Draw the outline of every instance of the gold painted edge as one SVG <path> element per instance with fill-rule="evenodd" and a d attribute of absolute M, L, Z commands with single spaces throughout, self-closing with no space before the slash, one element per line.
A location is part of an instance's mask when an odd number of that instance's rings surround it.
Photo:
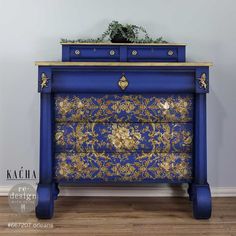
<path fill-rule="evenodd" d="M 209 67 L 214 65 L 210 62 L 71 62 L 51 61 L 38 61 L 34 63 L 37 66 L 127 66 L 125 67 L 132 66 L 139 66 L 143 67 L 147 66 L 154 67 L 162 66 L 166 67 L 187 66 L 191 67 L 192 66 L 205 66 Z"/>
<path fill-rule="evenodd" d="M 161 46 L 186 46 L 186 44 L 182 43 L 120 43 L 104 42 L 97 43 L 95 42 L 96 43 L 88 42 L 66 42 L 64 43 L 59 43 L 62 45 L 107 45 L 111 46 L 112 45 L 116 46 L 121 45 L 126 45 L 130 46 L 134 45 L 136 46 L 140 45 L 140 46 L 144 45 Z"/>

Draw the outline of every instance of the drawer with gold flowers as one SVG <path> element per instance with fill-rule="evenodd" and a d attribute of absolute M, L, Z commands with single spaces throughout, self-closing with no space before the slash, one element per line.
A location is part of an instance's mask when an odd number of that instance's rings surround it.
<path fill-rule="evenodd" d="M 167 181 L 172 182 L 191 181 L 192 173 L 192 150 L 193 128 L 192 120 L 193 114 L 193 100 L 192 95 L 188 94 L 172 95 L 164 94 L 160 95 L 114 94 L 107 95 L 99 94 L 94 94 L 89 96 L 80 94 L 57 94 L 54 99 L 55 101 L 55 116 L 54 139 L 55 161 L 55 177 L 57 181 L 82 182 L 99 182 L 103 183 L 108 182 L 157 182 Z"/>

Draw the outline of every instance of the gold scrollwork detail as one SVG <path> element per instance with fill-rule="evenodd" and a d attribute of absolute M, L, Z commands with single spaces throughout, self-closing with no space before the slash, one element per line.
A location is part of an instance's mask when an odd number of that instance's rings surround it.
<path fill-rule="evenodd" d="M 199 84 L 201 88 L 207 89 L 207 77 L 206 73 L 202 73 L 200 78 L 197 80 L 199 80 Z"/>
<path fill-rule="evenodd" d="M 119 87 L 123 90 L 125 90 L 129 84 L 127 78 L 123 75 L 120 79 L 118 83 Z"/>
<path fill-rule="evenodd" d="M 48 87 L 48 81 L 49 79 L 45 73 L 42 73 L 41 76 L 41 89 L 46 88 L 44 87 Z"/>
<path fill-rule="evenodd" d="M 68 121 L 77 122 L 128 122 L 132 121 L 139 122 L 188 122 L 192 121 L 193 103 L 193 95 L 183 95 L 161 96 L 153 96 L 149 97 L 141 95 L 130 94 L 128 95 L 123 94 L 121 95 L 99 95 L 87 97 L 79 95 L 59 94 L 55 96 L 56 116 L 56 120 L 59 122 L 66 122 Z M 116 84 L 118 85 L 119 79 Z"/>
<path fill-rule="evenodd" d="M 136 153 L 135 155 L 129 152 L 121 153 L 90 152 L 88 153 L 60 153 L 55 156 L 55 177 L 58 181 L 62 180 L 69 181 L 89 179 L 91 181 L 96 181 L 96 179 L 104 181 L 110 181 L 114 182 L 118 181 L 123 182 L 131 182 L 136 181 L 140 182 L 144 180 L 159 180 L 163 179 L 174 180 L 192 180 L 191 154 L 187 153 L 157 153 L 149 152 L 151 153 L 144 152 Z M 120 160 L 117 162 L 114 160 Z"/>

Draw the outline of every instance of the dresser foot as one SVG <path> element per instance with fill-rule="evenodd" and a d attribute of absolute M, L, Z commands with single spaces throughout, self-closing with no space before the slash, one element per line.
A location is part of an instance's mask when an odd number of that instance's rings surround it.
<path fill-rule="evenodd" d="M 38 196 L 38 204 L 36 208 L 36 214 L 37 218 L 42 219 L 49 219 L 53 217 L 54 205 L 54 190 L 53 192 L 54 187 L 52 186 L 55 184 L 38 184 L 37 192 Z"/>
<path fill-rule="evenodd" d="M 211 200 L 211 196 L 210 189 L 208 184 L 202 185 L 192 184 L 192 192 L 193 210 L 193 214 L 194 218 L 199 219 L 209 219 L 211 216 L 211 211 L 212 207 Z"/>
<path fill-rule="evenodd" d="M 59 192 L 60 192 L 58 185 L 58 183 L 54 183 L 53 186 L 53 194 L 54 200 L 57 200 Z"/>
<path fill-rule="evenodd" d="M 190 182 L 188 187 L 187 192 L 189 196 L 189 200 L 192 201 L 192 196 L 193 198 L 192 194 L 193 195 L 192 189 L 192 185 Z"/>

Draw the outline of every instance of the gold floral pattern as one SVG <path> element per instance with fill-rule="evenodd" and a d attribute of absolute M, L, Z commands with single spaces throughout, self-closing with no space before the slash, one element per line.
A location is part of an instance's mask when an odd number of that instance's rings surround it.
<path fill-rule="evenodd" d="M 142 150 L 146 151 L 167 152 L 165 153 L 174 152 L 192 152 L 192 123 L 58 123 L 55 127 L 55 148 L 56 152 L 117 152 L 138 151 Z"/>
<path fill-rule="evenodd" d="M 116 124 L 112 124 L 112 133 L 108 135 L 108 138 L 111 142 L 112 143 L 116 150 L 123 150 L 121 149 L 128 150 L 126 149 L 131 150 L 137 149 L 137 147 L 140 142 L 141 137 L 141 133 L 139 131 L 135 131 L 135 130 L 132 126 L 131 128 L 123 126 Z"/>
<path fill-rule="evenodd" d="M 192 161 L 191 154 L 183 153 L 176 154 L 172 153 L 156 153 L 152 152 L 144 153 L 146 152 L 136 153 L 98 153 L 83 153 L 75 154 L 61 153 L 55 156 L 55 177 L 57 181 L 84 182 L 88 181 L 89 183 L 96 182 L 146 182 L 169 181 L 173 182 L 184 181 L 190 181 L 192 177 Z"/>
<path fill-rule="evenodd" d="M 134 95 L 136 94 L 126 95 L 115 94 L 107 95 L 98 95 L 88 96 L 80 94 L 76 95 L 64 94 L 55 94 L 55 117 L 57 122 L 191 122 L 193 115 L 193 95 L 188 94 L 172 95 L 165 94 L 161 95 Z"/>
<path fill-rule="evenodd" d="M 180 94 L 176 95 L 162 94 L 161 95 L 111 94 L 106 95 L 100 94 L 87 95 L 83 94 L 55 94 L 55 104 L 55 177 L 58 181 L 81 182 L 153 182 L 169 181 L 172 182 L 187 181 L 191 181 L 192 175 L 192 150 L 193 128 L 192 122 L 193 118 L 193 95 L 189 94 Z"/>

